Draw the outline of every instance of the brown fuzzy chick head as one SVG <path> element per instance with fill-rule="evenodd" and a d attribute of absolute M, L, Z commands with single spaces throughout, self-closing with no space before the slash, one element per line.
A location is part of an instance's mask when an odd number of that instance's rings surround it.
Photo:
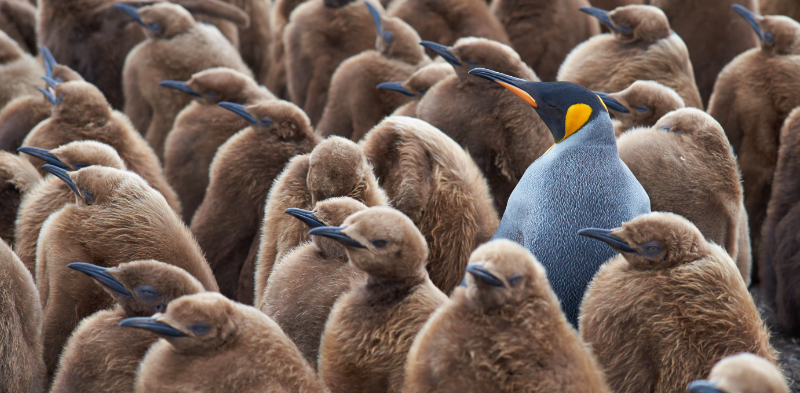
<path fill-rule="evenodd" d="M 775 55 L 800 55 L 800 23 L 786 16 L 766 16 L 757 21 L 761 31 L 761 47 L 763 51 L 769 52 Z"/>
<path fill-rule="evenodd" d="M 339 196 L 352 196 L 370 174 L 371 168 L 368 163 L 365 156 L 358 145 L 348 139 L 335 136 L 331 136 L 319 143 L 310 154 L 307 181 L 312 198 L 312 205 L 318 201 Z"/>
<path fill-rule="evenodd" d="M 156 322 L 166 325 L 180 333 L 165 337 L 177 352 L 185 354 L 200 354 L 209 352 L 221 347 L 230 341 L 237 331 L 238 320 L 241 316 L 234 303 L 217 292 L 204 292 L 177 298 L 168 304 L 166 312 L 152 316 Z"/>
<path fill-rule="evenodd" d="M 169 39 L 177 35 L 182 34 L 194 27 L 196 23 L 191 13 L 181 6 L 176 4 L 165 2 L 139 8 L 138 13 L 142 23 L 145 27 L 146 35 L 150 38 L 160 38 Z"/>
<path fill-rule="evenodd" d="M 393 17 L 386 15 L 384 11 L 369 3 L 365 3 L 369 9 L 377 28 L 376 50 L 389 58 L 394 58 L 412 64 L 416 64 L 425 57 L 424 48 L 419 45 L 420 38 L 417 32 L 408 23 L 397 17 Z"/>
<path fill-rule="evenodd" d="M 688 392 L 698 393 L 716 391 L 724 393 L 789 393 L 789 388 L 780 369 L 764 358 L 748 353 L 739 354 L 725 357 L 714 365 L 707 380 L 694 381 L 689 385 Z"/>
<path fill-rule="evenodd" d="M 81 81 L 70 81 L 57 84 L 54 90 L 53 96 L 55 100 L 52 113 L 52 118 L 65 123 L 81 126 L 91 123 L 101 123 L 110 117 L 112 110 L 105 97 L 99 89 L 93 85 L 89 83 Z"/>
<path fill-rule="evenodd" d="M 66 183 L 74 193 L 78 196 L 76 205 L 80 207 L 88 206 L 114 204 L 127 200 L 133 203 L 143 198 L 151 198 L 159 194 L 148 185 L 146 181 L 133 172 L 102 166 L 90 166 L 71 172 L 48 165 L 46 169 Z"/>
<path fill-rule="evenodd" d="M 228 108 L 236 106 L 234 111 L 248 121 L 256 134 L 263 137 L 276 137 L 282 141 L 300 141 L 308 139 L 315 140 L 316 138 L 307 115 L 302 110 L 292 103 L 281 100 L 268 100 L 246 107 L 242 105 L 229 103 L 220 103 Z"/>
<path fill-rule="evenodd" d="M 75 170 L 92 165 L 104 166 L 124 170 L 126 168 L 124 163 L 114 148 L 104 143 L 90 140 L 84 141 L 74 141 L 48 151 L 60 161 Z"/>
<path fill-rule="evenodd" d="M 251 88 L 258 88 L 256 82 L 250 77 L 238 71 L 225 67 L 215 67 L 193 74 L 190 80 L 186 84 L 188 87 L 201 96 L 197 98 L 209 104 L 216 104 L 223 101 L 242 103 L 246 98 L 242 96 L 243 92 Z"/>
<path fill-rule="evenodd" d="M 300 211 L 301 215 L 310 213 L 310 217 L 302 219 L 311 227 L 322 226 L 341 226 L 345 219 L 351 215 L 363 210 L 367 209 L 367 206 L 357 200 L 347 197 L 337 197 L 324 200 L 316 204 L 313 212 Z M 320 251 L 326 255 L 345 256 L 345 251 L 344 247 L 333 239 L 323 236 L 312 236 L 312 241 Z M 292 214 L 299 218 L 298 214 Z"/>
<path fill-rule="evenodd" d="M 453 64 L 454 69 L 460 78 L 479 83 L 493 83 L 479 77 L 469 75 L 468 71 L 474 68 L 485 68 L 524 79 L 529 79 L 531 71 L 511 47 L 489 39 L 474 37 L 465 37 L 458 40 L 449 51 L 459 62 L 460 66 Z"/>
<path fill-rule="evenodd" d="M 611 21 L 611 25 L 599 17 L 601 22 L 609 26 L 617 40 L 626 44 L 651 44 L 660 39 L 666 38 L 672 33 L 668 19 L 662 10 L 655 6 L 643 5 L 629 5 L 614 9 L 607 14 L 608 19 Z"/>
<path fill-rule="evenodd" d="M 623 106 L 629 113 L 625 113 L 615 110 L 613 106 L 608 107 L 617 119 L 624 122 L 627 128 L 642 126 L 651 127 L 662 117 L 669 112 L 677 109 L 684 108 L 685 104 L 682 98 L 672 89 L 657 82 L 639 80 L 620 92 L 607 95 Z"/>

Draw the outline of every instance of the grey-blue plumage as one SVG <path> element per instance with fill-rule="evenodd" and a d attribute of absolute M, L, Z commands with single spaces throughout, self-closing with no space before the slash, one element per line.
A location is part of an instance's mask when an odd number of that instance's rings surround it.
<path fill-rule="evenodd" d="M 619 157 L 613 127 L 607 112 L 603 111 L 572 135 L 568 137 L 530 165 L 509 198 L 507 208 L 493 239 L 504 238 L 512 240 L 526 247 L 547 270 L 547 275 L 569 321 L 576 326 L 581 300 L 588 284 L 601 265 L 617 253 L 603 243 L 577 235 L 578 230 L 585 228 L 615 228 L 639 215 L 650 212 L 650 200 L 644 189 Z"/>

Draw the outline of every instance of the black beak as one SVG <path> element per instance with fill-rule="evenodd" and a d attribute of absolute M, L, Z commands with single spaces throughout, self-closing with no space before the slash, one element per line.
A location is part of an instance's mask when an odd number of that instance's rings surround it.
<path fill-rule="evenodd" d="M 17 149 L 18 152 L 24 153 L 42 160 L 49 164 L 65 170 L 70 170 L 71 168 L 67 165 L 61 161 L 47 150 L 40 148 L 28 146 L 24 146 Z"/>
<path fill-rule="evenodd" d="M 348 247 L 355 248 L 367 248 L 362 245 L 342 232 L 341 231 L 347 227 L 337 227 L 323 226 L 321 227 L 313 228 L 307 233 L 310 235 L 316 235 L 323 236 L 331 238 Z"/>
<path fill-rule="evenodd" d="M 52 105 L 58 105 L 60 101 L 59 99 L 55 99 L 57 98 L 49 91 L 41 88 L 37 88 L 37 90 L 38 90 L 44 94 L 46 98 L 50 101 Z"/>
<path fill-rule="evenodd" d="M 187 82 L 182 81 L 167 80 L 159 82 L 159 86 L 165 87 L 181 91 L 195 97 L 201 97 L 201 95 L 189 87 Z"/>
<path fill-rule="evenodd" d="M 47 164 L 46 164 L 41 167 L 46 170 L 66 183 L 73 192 L 81 198 L 85 198 L 81 194 L 78 188 L 71 179 L 68 174 L 68 171 L 59 167 Z"/>
<path fill-rule="evenodd" d="M 401 86 L 403 82 L 384 82 L 377 85 L 376 88 L 379 89 L 389 90 L 398 92 L 410 97 L 416 96 L 411 92 Z"/>
<path fill-rule="evenodd" d="M 756 33 L 760 40 L 764 40 L 764 35 L 762 32 L 758 23 L 759 16 L 749 10 L 745 7 L 738 4 L 733 4 L 732 8 L 749 23 Z"/>
<path fill-rule="evenodd" d="M 297 208 L 288 208 L 284 212 L 302 221 L 311 228 L 325 227 L 325 224 L 321 222 L 315 217 L 314 212 Z"/>
<path fill-rule="evenodd" d="M 578 231 L 577 234 L 583 236 L 592 238 L 604 242 L 619 252 L 632 253 L 639 254 L 636 250 L 632 248 L 626 243 L 616 236 L 612 234 L 613 231 L 608 229 L 592 228 L 586 228 Z"/>
<path fill-rule="evenodd" d="M 477 76 L 497 83 L 509 90 L 521 98 L 530 105 L 535 108 L 539 108 L 535 100 L 527 91 L 523 90 L 523 85 L 530 83 L 529 81 L 511 76 L 484 68 L 477 68 L 469 71 L 469 74 Z"/>
<path fill-rule="evenodd" d="M 366 6 L 367 6 L 375 24 L 377 31 L 378 36 L 382 35 L 382 24 L 380 14 L 377 9 L 374 8 L 374 6 L 367 2 L 365 2 Z"/>
<path fill-rule="evenodd" d="M 421 41 L 420 45 L 436 53 L 446 60 L 449 63 L 454 66 L 462 67 L 463 66 L 459 60 L 453 55 L 448 51 L 453 48 L 441 44 L 429 41 Z"/>
<path fill-rule="evenodd" d="M 494 287 L 505 287 L 505 284 L 491 273 L 483 267 L 483 264 L 477 263 L 471 263 L 466 267 L 466 271 L 471 274 L 472 274 L 475 279 L 480 281 L 489 286 Z"/>
<path fill-rule="evenodd" d="M 53 74 L 53 67 L 57 64 L 52 54 L 48 48 L 43 45 L 39 45 L 39 49 L 46 67 L 46 76 L 52 78 Z"/>
<path fill-rule="evenodd" d="M 254 125 L 258 125 L 259 123 L 254 117 L 245 111 L 246 107 L 245 105 L 229 102 L 224 101 L 218 103 L 219 106 L 224 108 L 235 113 L 245 119 L 249 123 Z"/>
<path fill-rule="evenodd" d="M 122 320 L 118 326 L 137 328 L 148 330 L 162 336 L 171 337 L 188 337 L 188 335 L 164 323 L 157 321 L 157 318 L 153 317 L 133 317 Z"/>
<path fill-rule="evenodd" d="M 690 383 L 687 388 L 688 392 L 699 393 L 726 393 L 719 389 L 718 389 L 715 383 L 705 380 L 697 380 Z"/>
<path fill-rule="evenodd" d="M 127 14 L 136 20 L 141 26 L 147 27 L 138 14 L 138 8 L 130 5 L 121 3 L 116 3 L 118 4 L 113 5 Z"/>
<path fill-rule="evenodd" d="M 613 98 L 608 95 L 609 94 L 598 92 L 593 92 L 598 95 L 608 108 L 617 112 L 624 113 L 631 113 L 628 109 Z"/>
<path fill-rule="evenodd" d="M 122 296 L 131 298 L 133 297 L 131 293 L 111 275 L 107 272 L 108 268 L 102 267 L 87 263 L 76 262 L 66 265 L 70 268 L 88 275 L 99 283 Z"/>
<path fill-rule="evenodd" d="M 608 15 L 609 11 L 604 10 L 594 7 L 580 7 L 579 10 L 596 18 L 605 25 L 611 30 L 615 32 L 629 33 L 633 30 L 628 26 L 624 25 L 616 26 L 614 24 L 610 19 Z"/>

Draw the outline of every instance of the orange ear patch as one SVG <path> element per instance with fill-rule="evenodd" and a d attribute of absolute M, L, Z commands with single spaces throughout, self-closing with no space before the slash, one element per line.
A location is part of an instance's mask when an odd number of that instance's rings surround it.
<path fill-rule="evenodd" d="M 534 107 L 534 108 L 538 108 L 538 106 L 534 99 L 526 92 L 516 87 L 498 80 L 495 80 L 495 82 L 501 85 L 515 94 L 521 98 L 530 105 Z"/>
<path fill-rule="evenodd" d="M 562 141 L 580 129 L 589 119 L 592 113 L 592 108 L 588 105 L 580 103 L 570 106 L 567 112 L 565 120 L 565 132 L 564 137 L 560 140 Z"/>

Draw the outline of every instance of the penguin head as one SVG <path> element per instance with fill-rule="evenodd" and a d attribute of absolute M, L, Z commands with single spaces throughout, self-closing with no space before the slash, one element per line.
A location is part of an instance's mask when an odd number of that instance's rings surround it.
<path fill-rule="evenodd" d="M 376 88 L 396 91 L 407 96 L 420 98 L 435 84 L 446 77 L 455 74 L 452 66 L 447 63 L 432 63 L 421 68 L 415 72 L 404 82 L 385 82 L 378 85 Z"/>
<path fill-rule="evenodd" d="M 650 44 L 660 39 L 666 38 L 672 33 L 667 16 L 658 7 L 647 5 L 628 5 L 608 11 L 593 7 L 581 7 L 579 10 L 596 18 L 611 30 L 617 40 L 625 44 Z"/>
<path fill-rule="evenodd" d="M 280 100 L 266 100 L 254 105 L 247 106 L 231 102 L 220 102 L 218 105 L 235 113 L 240 116 L 250 124 L 253 131 L 261 138 L 286 142 L 300 142 L 304 140 L 316 141 L 316 137 L 313 133 L 309 120 L 305 113 L 292 103 Z"/>
<path fill-rule="evenodd" d="M 608 94 L 596 92 L 601 98 L 611 114 L 618 120 L 622 122 L 626 129 L 642 126 L 650 127 L 667 113 L 685 106 L 683 99 L 672 89 L 657 82 L 640 80 L 635 82 L 622 91 Z"/>
<path fill-rule="evenodd" d="M 469 83 L 484 83 L 481 80 L 470 76 L 468 71 L 478 68 L 486 68 L 513 75 L 529 78 L 536 78 L 535 73 L 523 63 L 518 54 L 509 46 L 484 38 L 466 37 L 460 39 L 451 47 L 428 41 L 421 41 L 421 45 L 439 55 L 446 61 L 451 64 L 456 73 L 462 81 Z"/>
<path fill-rule="evenodd" d="M 687 391 L 694 393 L 719 393 L 754 392 L 788 393 L 790 390 L 780 369 L 766 359 L 750 353 L 742 353 L 725 357 L 714 365 L 707 380 L 696 380 L 689 384 Z"/>
<path fill-rule="evenodd" d="M 309 230 L 314 228 L 326 226 L 341 226 L 345 219 L 351 215 L 368 208 L 364 204 L 354 199 L 347 197 L 336 197 L 321 201 L 315 205 L 314 211 L 310 211 L 296 208 L 287 209 L 285 212 L 302 221 L 308 226 Z M 318 252 L 326 256 L 345 256 L 344 247 L 334 240 L 324 236 L 312 236 L 311 238 Z"/>
<path fill-rule="evenodd" d="M 351 264 L 356 268 L 374 277 L 389 280 L 417 279 L 426 275 L 425 266 L 428 256 L 427 242 L 410 218 L 393 208 L 378 206 L 360 211 L 350 216 L 338 227 L 321 227 L 310 230 L 309 235 L 330 237 L 344 245 Z"/>
<path fill-rule="evenodd" d="M 581 130 L 584 126 L 600 116 L 608 117 L 608 111 L 601 99 L 597 94 L 579 85 L 569 82 L 532 82 L 517 78 L 487 69 L 480 68 L 469 71 L 469 73 L 497 83 L 514 93 L 534 108 L 550 130 L 556 143 L 560 143 Z"/>
<path fill-rule="evenodd" d="M 385 15 L 383 10 L 378 8 L 369 2 L 365 2 L 371 15 L 377 31 L 376 44 L 376 50 L 389 58 L 396 59 L 411 64 L 415 64 L 427 58 L 423 48 L 418 45 L 420 38 L 416 31 L 402 19 Z"/>
<path fill-rule="evenodd" d="M 774 55 L 795 55 L 800 54 L 800 23 L 788 17 L 779 15 L 765 16 L 761 16 L 754 13 L 741 5 L 735 4 L 731 7 L 751 25 L 759 39 L 762 51 L 770 53 Z"/>
<path fill-rule="evenodd" d="M 183 92 L 208 105 L 215 105 L 222 101 L 239 102 L 244 102 L 248 100 L 247 91 L 258 87 L 256 83 L 248 76 L 238 71 L 225 67 L 215 67 L 196 73 L 186 82 L 180 81 L 163 81 L 159 83 L 160 86 Z"/>
<path fill-rule="evenodd" d="M 39 159 L 48 164 L 53 165 L 68 171 L 75 171 L 86 166 L 96 165 L 110 167 L 125 170 L 126 166 L 115 149 L 104 143 L 91 140 L 80 140 L 68 143 L 52 150 L 48 150 L 29 146 L 20 147 L 17 151 Z M 33 162 L 36 167 L 37 162 Z"/>
<path fill-rule="evenodd" d="M 51 118 L 60 122 L 78 125 L 82 127 L 90 123 L 97 123 L 101 124 L 111 116 L 112 110 L 101 91 L 91 83 L 80 81 L 70 81 L 56 84 L 52 91 L 48 90 L 42 91 L 51 103 L 53 105 Z"/>
<path fill-rule="evenodd" d="M 196 25 L 195 20 L 189 11 L 178 4 L 166 3 L 158 3 L 138 8 L 122 3 L 117 3 L 115 6 L 130 16 L 144 28 L 147 37 L 153 39 L 157 39 L 161 38 L 168 39 L 188 31 Z"/>
<path fill-rule="evenodd" d="M 359 146 L 349 139 L 336 136 L 331 136 L 319 143 L 311 152 L 309 158 L 309 168 L 307 176 L 307 183 L 312 199 L 312 206 L 322 200 L 334 197 L 347 196 L 357 199 L 362 200 L 369 185 L 367 178 L 374 175 L 365 155 Z"/>
<path fill-rule="evenodd" d="M 118 203 L 122 200 L 153 198 L 163 198 L 160 194 L 151 188 L 147 182 L 138 175 L 129 171 L 95 165 L 85 167 L 75 171 L 68 171 L 53 165 L 47 164 L 42 167 L 65 183 L 77 196 L 76 204 L 78 208 L 99 206 L 114 203 Z"/>
<path fill-rule="evenodd" d="M 200 282 L 181 268 L 153 260 L 144 260 L 123 263 L 113 268 L 107 268 L 86 263 L 73 263 L 66 265 L 71 269 L 84 273 L 93 279 L 105 289 L 125 311 L 128 317 L 148 316 L 165 311 L 168 303 L 181 296 L 202 292 L 204 288 Z"/>
<path fill-rule="evenodd" d="M 678 215 L 670 213 L 655 212 L 639 216 L 627 222 L 622 223 L 621 228 L 609 229 L 589 228 L 578 231 L 579 235 L 589 237 L 604 242 L 623 255 L 633 270 L 658 270 L 667 269 L 690 263 L 702 258 L 708 254 L 708 244 L 703 236 L 693 223 Z"/>

